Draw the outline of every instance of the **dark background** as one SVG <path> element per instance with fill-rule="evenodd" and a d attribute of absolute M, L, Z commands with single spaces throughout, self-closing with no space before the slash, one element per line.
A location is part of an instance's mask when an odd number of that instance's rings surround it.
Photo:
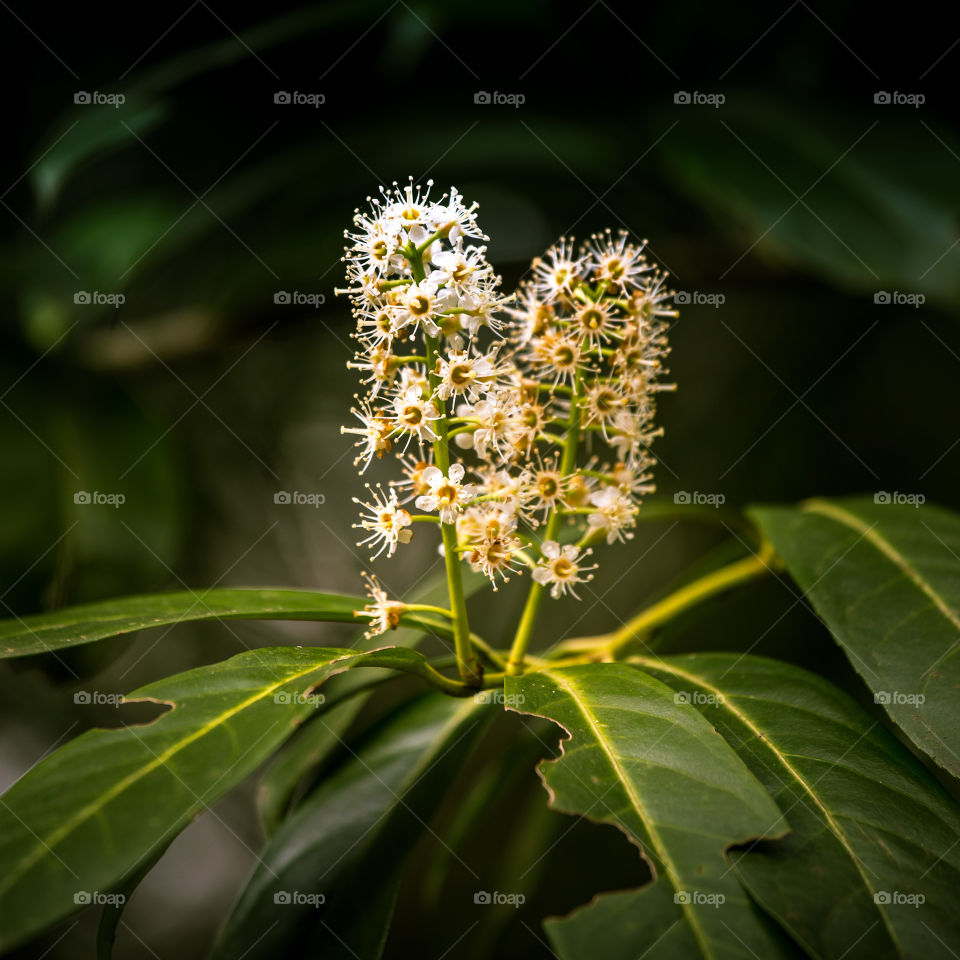
<path fill-rule="evenodd" d="M 960 424 L 955 414 L 960 362 L 960 142 L 956 125 L 960 24 L 921 4 L 888 15 L 872 4 L 606 4 L 367 2 L 52 7 L 11 0 L 0 7 L 6 97 L 0 170 L 0 608 L 7 617 L 128 592 L 222 585 L 286 585 L 358 592 L 366 557 L 354 548 L 352 496 L 363 492 L 341 433 L 356 384 L 343 365 L 351 357 L 349 310 L 333 291 L 342 280 L 342 232 L 362 198 L 394 180 L 431 178 L 478 201 L 492 261 L 511 290 L 532 258 L 561 236 L 620 226 L 643 238 L 688 301 L 671 333 L 676 394 L 662 398 L 659 486 L 632 545 L 600 553 L 601 569 L 579 606 L 568 600 L 550 609 L 537 634 L 543 642 L 602 631 L 689 572 L 745 548 L 737 507 L 822 494 L 897 492 L 959 506 Z M 353 631 L 308 625 L 228 624 L 160 631 L 0 667 L 0 772 L 4 786 L 61 741 L 125 712 L 73 704 L 74 690 L 126 691 L 157 677 L 270 642 L 348 643 Z M 117 942 L 121 958 L 200 956 L 261 842 L 247 789 L 220 805 L 183 835 L 131 903 Z M 517 889 L 545 881 L 539 902 L 465 937 L 450 955 L 547 956 L 536 918 L 583 903 L 598 888 L 601 856 L 616 862 L 624 884 L 643 880 L 634 853 L 613 832 L 543 813 L 541 830 L 514 844 L 514 879 L 564 834 Z M 789 583 L 768 580 L 685 617 L 664 637 L 664 649 L 750 649 L 821 669 L 859 696 L 863 690 Z M 467 901 L 472 880 L 430 873 L 425 849 L 407 885 L 394 947 L 439 957 L 477 918 Z M 506 805 L 492 792 L 473 834 L 449 842 L 491 871 L 501 848 L 487 839 L 522 802 L 541 809 L 543 796 L 529 765 L 555 737 L 510 719 L 502 742 L 520 742 L 530 757 Z M 17 956 L 62 958 L 90 954 L 90 912 Z M 477 628 L 504 645 L 525 584 L 474 604 Z M 437 566 L 432 546 L 420 542 L 376 571 L 399 594 Z M 671 515 L 674 493 L 723 495 L 725 509 L 704 508 L 707 525 Z M 278 490 L 324 494 L 323 507 L 275 505 Z M 275 304 L 279 291 L 324 295 L 317 309 Z M 76 504 L 78 491 L 124 494 L 122 507 Z M 321 107 L 274 103 L 277 91 L 325 95 Z M 73 103 L 77 92 L 125 95 L 122 107 Z M 523 95 L 522 106 L 474 103 L 478 91 Z M 722 106 L 675 103 L 676 93 L 722 94 Z M 74 302 L 79 292 L 124 296 L 122 307 Z M 877 93 L 924 95 L 922 105 L 875 103 Z"/>

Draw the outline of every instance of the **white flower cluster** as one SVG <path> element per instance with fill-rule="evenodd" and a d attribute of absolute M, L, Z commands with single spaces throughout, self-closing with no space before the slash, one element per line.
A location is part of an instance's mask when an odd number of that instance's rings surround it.
<path fill-rule="evenodd" d="M 437 200 L 411 183 L 370 201 L 370 211 L 356 213 L 345 260 L 360 349 L 351 366 L 363 371 L 367 392 L 353 411 L 359 423 L 342 430 L 356 436 L 361 472 L 386 453 L 398 455 L 404 477 L 373 493 L 359 526 L 378 555 L 410 540 L 415 520 L 454 526 L 457 553 L 494 583 L 528 566 L 535 582 L 559 597 L 590 577 L 589 543 L 630 539 L 642 495 L 652 492 L 650 443 L 661 432 L 653 427 L 656 393 L 671 387 L 662 383 L 668 317 L 674 317 L 663 275 L 645 260 L 642 246 L 608 232 L 578 248 L 565 239 L 532 264 L 532 275 L 514 297 L 505 297 L 488 261 L 474 212 L 454 189 Z"/>

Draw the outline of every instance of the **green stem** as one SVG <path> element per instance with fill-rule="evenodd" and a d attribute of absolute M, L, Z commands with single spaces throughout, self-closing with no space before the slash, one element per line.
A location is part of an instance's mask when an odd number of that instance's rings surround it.
<path fill-rule="evenodd" d="M 416 676 L 424 680 L 433 687 L 451 696 L 460 697 L 471 696 L 477 692 L 478 688 L 489 688 L 502 685 L 504 674 L 500 673 L 492 673 L 483 678 L 478 676 L 476 680 L 466 681 L 459 681 L 445 676 L 425 661 L 422 661 L 403 666 L 396 665 L 393 669 Z M 462 664 L 458 655 L 458 666 Z"/>
<path fill-rule="evenodd" d="M 684 610 L 734 586 L 769 572 L 774 558 L 774 551 L 769 542 L 764 542 L 759 552 L 701 577 L 679 589 L 630 620 L 611 635 L 608 647 L 611 656 L 617 656 L 637 638 L 653 628 L 671 619 Z"/>
<path fill-rule="evenodd" d="M 447 237 L 456 221 L 451 221 L 442 226 L 414 249 L 418 262 L 422 262 L 422 254 L 428 249 L 431 244 L 440 239 Z M 416 271 L 414 271 L 414 278 L 418 283 L 420 278 L 416 278 Z"/>
<path fill-rule="evenodd" d="M 544 590 L 543 585 L 532 581 L 517 631 L 514 638 L 507 665 L 507 675 L 517 676 L 523 673 L 525 656 L 537 619 Z M 578 376 L 571 399 L 570 416 L 570 425 L 565 437 L 560 469 L 561 475 L 567 476 L 574 471 L 580 434 L 579 404 L 581 387 L 581 380 Z M 555 540 L 561 520 L 561 512 L 555 509 L 549 516 L 542 540 Z"/>
<path fill-rule="evenodd" d="M 436 613 L 452 620 L 453 616 L 452 612 L 439 606 L 429 604 L 409 603 L 403 603 L 405 609 L 411 611 L 420 611 Z"/>
<path fill-rule="evenodd" d="M 774 551 L 770 542 L 764 541 L 757 553 L 707 574 L 675 591 L 629 620 L 616 631 L 596 637 L 579 638 L 566 642 L 555 649 L 553 655 L 593 651 L 602 655 L 602 659 L 614 659 L 621 656 L 631 645 L 640 640 L 653 629 L 672 619 L 685 610 L 710 598 L 734 586 L 770 572 L 776 564 Z"/>
<path fill-rule="evenodd" d="M 465 684 L 477 686 L 482 682 L 482 669 L 473 650 L 461 573 L 457 534 L 455 524 L 440 523 L 451 611 L 453 615 L 454 643 L 460 675 Z M 437 439 L 433 443 L 435 465 L 447 476 L 450 465 L 445 404 L 437 398 L 440 417 L 436 422 Z M 424 331 L 428 377 L 431 387 L 436 388 L 438 379 L 434 373 L 439 339 L 430 336 Z M 409 249 L 406 253 L 414 280 L 419 283 L 425 278 L 421 249 Z"/>

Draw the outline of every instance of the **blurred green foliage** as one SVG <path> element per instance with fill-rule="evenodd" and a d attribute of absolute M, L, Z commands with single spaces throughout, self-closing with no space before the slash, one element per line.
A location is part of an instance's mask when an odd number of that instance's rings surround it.
<path fill-rule="evenodd" d="M 900 490 L 959 507 L 956 386 L 960 378 L 960 159 L 951 28 L 917 15 L 893 23 L 862 2 L 817 11 L 805 4 L 720 6 L 694 0 L 652 8 L 629 4 L 353 2 L 155 9 L 63 15 L 51 6 L 3 12 L 7 70 L 24 96 L 8 109 L 1 189 L 0 352 L 0 599 L 7 615 L 140 590 L 221 584 L 290 585 L 356 591 L 364 559 L 353 547 L 351 498 L 358 490 L 349 444 L 339 433 L 352 396 L 348 309 L 333 293 L 341 278 L 342 233 L 355 207 L 382 182 L 431 177 L 479 201 L 492 259 L 511 289 L 535 255 L 562 235 L 622 226 L 645 238 L 682 293 L 724 296 L 721 307 L 691 302 L 672 331 L 672 372 L 680 390 L 663 399 L 658 496 L 669 504 L 677 490 L 724 494 L 728 506 L 859 491 Z M 36 739 L 13 753 L 13 765 L 31 763 L 73 720 L 94 721 L 63 706 L 63 691 L 92 676 L 121 688 L 235 651 L 248 639 L 349 641 L 338 627 L 246 625 L 199 627 L 76 651 L 69 659 L 5 667 L 0 679 L 9 711 L 36 719 Z M 604 630 L 697 561 L 712 563 L 733 529 L 651 519 L 602 571 L 581 608 L 560 603 L 542 623 L 542 638 Z M 840 683 L 855 684 L 806 607 L 781 584 L 770 581 L 683 619 L 665 640 L 697 630 L 698 646 L 773 652 L 801 663 L 832 664 Z M 378 575 L 399 592 L 435 559 L 432 546 L 414 543 L 403 564 L 378 564 Z M 492 637 L 515 615 L 523 584 L 475 606 L 478 624 Z M 320 510 L 275 505 L 272 493 L 290 488 L 325 493 Z M 123 492 L 119 509 L 74 503 L 78 491 Z M 318 310 L 274 303 L 281 290 L 325 295 Z M 876 92 L 925 92 L 922 107 L 875 104 Z M 319 108 L 274 103 L 280 90 L 325 94 Z M 722 107 L 676 104 L 680 90 L 724 94 Z M 473 102 L 481 90 L 524 94 L 519 108 Z M 211 932 L 199 921 L 173 942 L 184 957 Z M 124 94 L 120 107 L 73 102 L 79 91 Z M 874 303 L 879 292 L 924 295 L 923 306 Z M 124 296 L 121 307 L 75 302 L 82 292 Z M 759 609 L 767 632 L 743 636 L 744 613 Z M 555 837 L 554 814 L 545 813 L 544 836 Z M 527 934 L 523 956 L 543 949 Z M 557 910 L 578 902 L 558 894 Z"/>

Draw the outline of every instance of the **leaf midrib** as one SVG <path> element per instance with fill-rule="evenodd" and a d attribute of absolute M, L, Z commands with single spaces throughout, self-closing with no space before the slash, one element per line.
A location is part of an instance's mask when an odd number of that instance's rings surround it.
<path fill-rule="evenodd" d="M 612 747 L 603 734 L 599 722 L 586 705 L 583 692 L 568 676 L 552 671 L 543 671 L 565 690 L 594 733 L 595 739 L 623 785 L 632 806 L 645 827 L 651 842 L 675 890 L 681 890 L 679 872 L 665 848 L 652 819 L 635 790 Z M 679 905 L 705 957 L 714 957 L 708 938 L 690 904 L 684 903 Z M 656 870 L 652 882 L 656 882 Z"/>
<path fill-rule="evenodd" d="M 630 659 L 642 663 L 650 668 L 670 673 L 706 690 L 716 697 L 718 708 L 727 710 L 736 716 L 756 737 L 758 742 L 764 744 L 809 796 L 831 828 L 833 835 L 838 839 L 850 858 L 868 890 L 872 893 L 878 892 L 865 873 L 862 861 L 853 850 L 839 823 L 798 771 L 789 761 L 787 755 L 776 746 L 767 734 L 758 727 L 749 716 L 733 705 L 733 697 L 696 674 L 692 674 L 671 664 L 655 659 L 638 656 Z M 900 942 L 885 911 L 873 901 L 893 942 L 899 946 Z"/>
<path fill-rule="evenodd" d="M 840 507 L 824 501 L 814 500 L 807 503 L 804 507 L 804 511 L 826 517 L 858 533 L 901 571 L 926 596 L 953 627 L 960 631 L 960 616 L 949 606 L 935 589 L 890 542 L 875 529 L 875 525 L 868 525 L 859 517 Z"/>
<path fill-rule="evenodd" d="M 54 847 L 87 820 L 96 815 L 114 799 L 147 774 L 165 764 L 168 759 L 209 733 L 243 710 L 272 693 L 280 687 L 348 657 L 344 657 L 313 664 L 308 668 L 290 675 L 261 689 L 257 694 L 226 710 L 187 736 L 183 737 L 151 760 L 126 776 L 81 809 L 71 818 L 45 838 L 39 838 L 33 852 L 20 860 L 7 874 L 0 886 L 0 896 L 25 874 L 48 851 L 52 853 Z M 165 700 L 175 709 L 177 703 Z"/>
<path fill-rule="evenodd" d="M 76 619 L 59 619 L 45 627 L 42 623 L 35 629 L 31 627 L 29 621 L 33 619 L 47 620 L 58 615 L 57 611 L 29 615 L 18 619 L 17 624 L 19 628 L 0 635 L 5 640 L 25 636 L 37 636 L 38 631 L 67 629 L 88 624 L 92 625 L 122 623 L 136 618 L 132 612 L 122 611 L 111 613 L 109 608 L 116 603 L 127 603 L 134 607 L 134 601 L 157 599 L 155 595 L 143 595 L 84 605 L 72 609 L 75 614 L 83 614 Z M 207 599 L 214 603 L 217 597 L 210 597 L 210 591 L 200 594 L 193 594 L 190 590 L 162 595 L 172 599 L 180 596 L 187 600 L 192 596 L 194 600 L 193 608 L 198 606 L 204 608 L 198 613 L 185 615 L 184 620 L 231 618 L 270 619 L 264 614 L 309 613 L 314 604 L 301 608 L 291 608 L 282 605 L 282 601 L 270 601 L 277 605 L 270 607 L 266 605 L 250 613 L 237 606 L 213 610 L 206 606 Z M 318 598 L 331 596 L 313 591 L 286 591 L 270 590 L 271 594 L 288 592 L 306 598 Z M 169 622 L 164 613 L 144 618 L 137 621 L 149 626 L 150 621 Z M 230 588 L 229 593 L 241 591 L 253 595 L 263 593 L 257 588 Z M 336 598 L 346 600 L 354 605 L 363 603 L 363 598 L 340 595 Z"/>

